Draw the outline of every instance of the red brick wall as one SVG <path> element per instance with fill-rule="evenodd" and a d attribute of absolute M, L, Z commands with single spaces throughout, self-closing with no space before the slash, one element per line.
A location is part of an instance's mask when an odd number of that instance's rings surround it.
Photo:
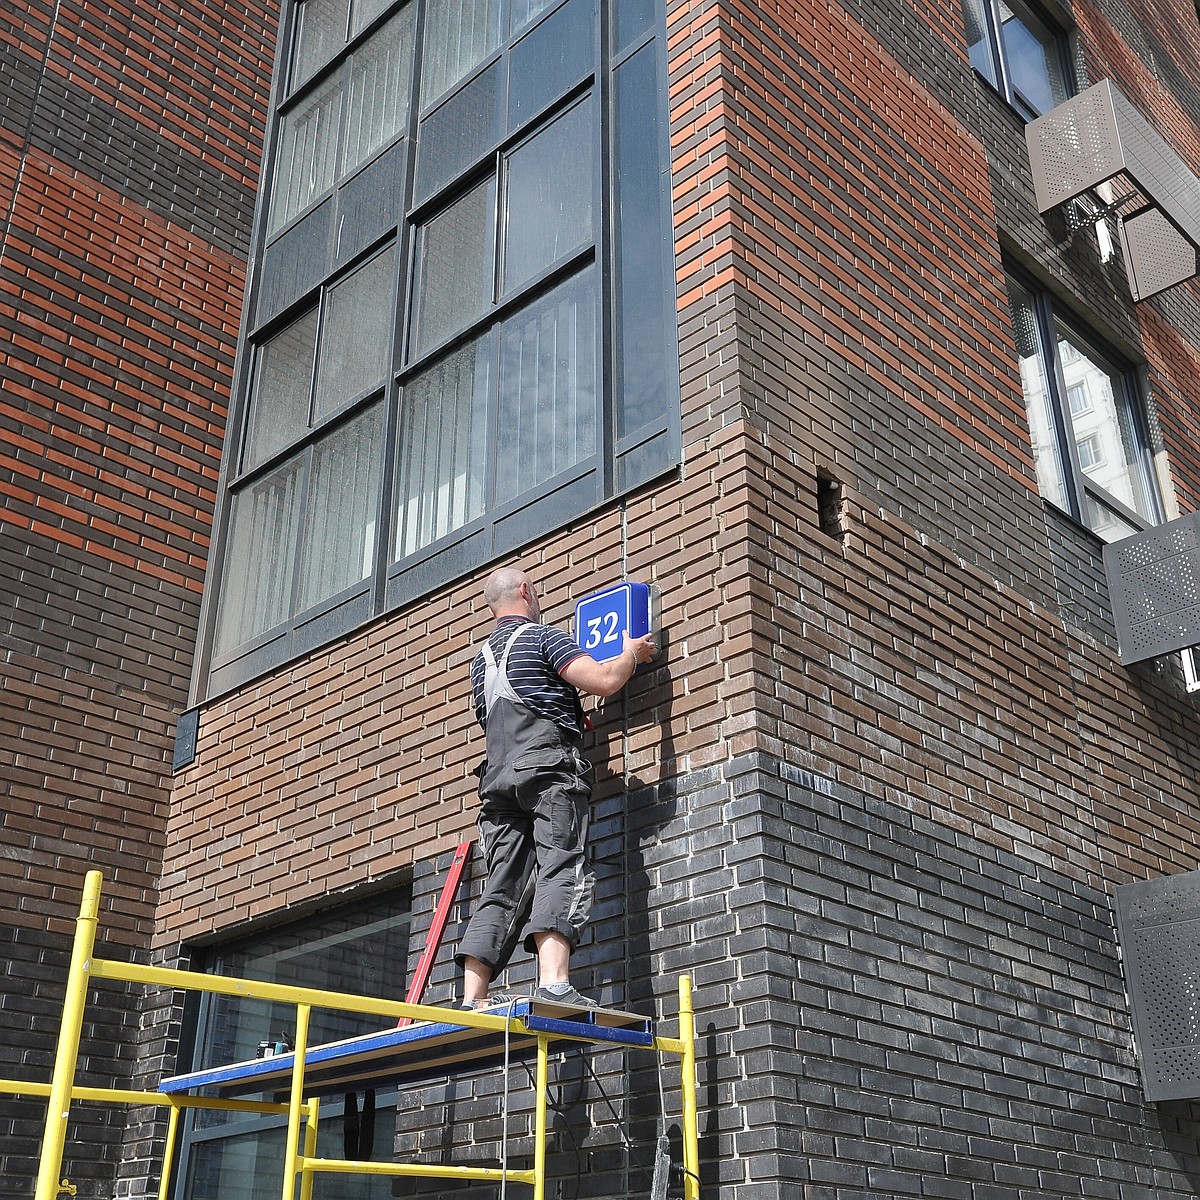
<path fill-rule="evenodd" d="M 266 4 L 15 3 L 0 5 L 0 616 L 0 947 L 7 979 L 0 1019 L 0 1075 L 45 1081 L 53 1059 L 54 1013 L 61 1004 L 72 925 L 87 869 L 104 872 L 101 945 L 112 958 L 149 953 L 163 840 L 174 724 L 186 700 L 236 335 L 277 17 Z M 135 998 L 109 987 L 91 1002 L 79 1066 L 84 1080 L 103 1086 L 128 1081 L 141 1022 Z M 91 1106 L 72 1127 L 72 1176 L 86 1194 L 111 1194 L 125 1114 Z M 5 1100 L 0 1107 L 0 1189 L 24 1187 L 36 1171 L 36 1104 Z"/>

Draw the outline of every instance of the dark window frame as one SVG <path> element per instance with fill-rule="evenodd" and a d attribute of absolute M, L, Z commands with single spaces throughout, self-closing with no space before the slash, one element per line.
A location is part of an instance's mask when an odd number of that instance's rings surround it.
<path fill-rule="evenodd" d="M 624 390 L 615 245 L 621 221 L 612 174 L 618 136 L 614 96 L 618 70 L 640 53 L 646 79 L 666 79 L 666 39 L 663 13 L 634 14 L 638 31 L 615 47 L 611 30 L 636 7 L 627 0 L 552 0 L 529 22 L 513 32 L 504 4 L 501 44 L 424 109 L 421 59 L 425 44 L 423 0 L 408 0 L 415 10 L 408 126 L 277 229 L 270 226 L 271 187 L 282 122 L 295 105 L 339 71 L 345 79 L 351 57 L 364 41 L 404 9 L 402 2 L 387 6 L 320 69 L 289 93 L 280 81 L 291 68 L 292 35 L 281 45 L 245 306 L 225 452 L 217 490 L 217 510 L 192 687 L 195 703 L 212 700 L 519 548 L 678 468 L 683 438 L 678 386 L 677 318 L 669 172 L 668 105 L 661 85 L 636 107 L 640 129 L 655 126 L 642 154 L 654 167 L 656 210 L 635 221 L 640 247 L 662 247 L 660 321 L 666 337 L 652 378 L 669 380 L 661 407 L 630 409 L 641 397 Z M 402 559 L 394 559 L 400 426 L 404 388 L 425 369 L 487 331 L 498 342 L 505 321 L 537 305 L 563 283 L 589 270 L 595 273 L 596 451 Z M 311 458 L 323 438 L 380 400 L 384 407 L 382 478 L 374 518 L 374 571 L 359 584 L 300 613 L 292 603 L 287 620 L 215 655 L 224 558 L 230 547 L 232 499 L 240 490 L 301 452 Z M 418 226 L 483 179 L 494 178 L 498 210 L 507 157 L 588 98 L 592 139 L 591 241 L 548 261 L 542 269 L 502 295 L 499 240 L 494 244 L 492 301 L 484 315 L 416 356 L 409 356 Z M 395 238 L 395 320 L 387 377 L 383 385 L 351 400 L 249 470 L 242 469 L 257 348 L 319 302 L 321 332 L 325 328 L 324 297 L 331 287 Z M 502 136 L 454 168 L 428 195 L 417 198 L 420 124 L 501 62 L 505 84 L 517 64 L 536 61 L 536 38 L 558 37 L 564 28 L 579 28 L 584 11 L 590 12 L 591 60 L 564 53 L 552 83 L 521 88 L 522 102 L 500 97 Z M 344 254 L 339 219 L 343 192 L 376 166 L 375 174 L 403 188 L 403 198 Z M 629 342 L 631 375 L 645 360 L 645 347 Z M 621 114 L 631 148 L 632 111 Z M 359 190 L 357 202 L 372 204 L 374 192 Z M 292 554 L 298 564 L 304 533 L 300 530 Z M 295 16 L 290 3 L 281 17 L 285 29 Z"/>
<path fill-rule="evenodd" d="M 1000 6 L 1005 0 L 975 0 L 983 9 L 984 50 L 987 56 L 990 72 L 975 64 L 976 74 L 993 90 L 1026 122 L 1034 120 L 1044 112 L 1022 93 L 1015 81 L 1013 67 L 1005 40 Z M 1018 0 L 1051 36 L 1053 60 L 1060 73 L 1067 97 L 1076 94 L 1078 85 L 1073 63 L 1071 27 L 1067 26 L 1037 0 Z"/>
<path fill-rule="evenodd" d="M 1044 371 L 1051 428 L 1066 505 L 1065 509 L 1049 496 L 1042 498 L 1091 533 L 1099 536 L 1089 515 L 1090 501 L 1137 531 L 1152 527 L 1166 519 L 1163 499 L 1153 460 L 1153 446 L 1149 417 L 1149 398 L 1141 374 L 1135 365 L 1111 349 L 1101 349 L 1102 341 L 1069 309 L 1055 302 L 1049 291 L 1019 269 L 1006 265 L 1006 276 L 1024 290 L 1030 301 L 1038 355 Z M 1140 514 L 1087 475 L 1082 467 L 1073 430 L 1069 392 L 1056 334 L 1059 325 L 1100 363 L 1111 368 L 1122 393 L 1113 399 L 1127 415 L 1136 449 L 1131 465 L 1144 492 L 1150 514 Z"/>

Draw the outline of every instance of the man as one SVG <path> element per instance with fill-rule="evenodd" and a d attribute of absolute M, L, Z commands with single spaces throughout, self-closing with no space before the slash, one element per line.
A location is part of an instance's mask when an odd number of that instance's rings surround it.
<path fill-rule="evenodd" d="M 591 910 L 594 879 L 585 858 L 591 768 L 579 753 L 585 724 L 578 691 L 602 697 L 612 696 L 628 682 L 639 664 L 650 661 L 658 652 L 651 636 L 632 639 L 626 633 L 621 656 L 598 663 L 568 635 L 542 623 L 537 593 L 527 573 L 513 568 L 499 568 L 486 580 L 484 598 L 496 619 L 496 627 L 471 664 L 471 680 L 476 716 L 485 729 L 487 756 L 481 767 L 479 831 L 487 872 L 485 887 L 455 957 L 464 972 L 463 1008 L 475 1009 L 508 1002 L 509 997 L 486 996 L 490 981 L 506 966 L 525 924 L 524 947 L 538 958 L 538 997 L 584 1008 L 596 1003 L 574 990 L 569 980 L 569 959 Z"/>

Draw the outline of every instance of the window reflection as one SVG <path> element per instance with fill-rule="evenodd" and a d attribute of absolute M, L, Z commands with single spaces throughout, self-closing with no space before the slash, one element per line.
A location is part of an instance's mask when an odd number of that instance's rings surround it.
<path fill-rule="evenodd" d="M 963 0 L 965 31 L 971 65 L 1025 117 L 1030 120 L 1052 109 L 1069 97 L 1074 91 L 1061 32 L 1023 0 Z"/>
<path fill-rule="evenodd" d="M 1058 36 L 1026 6 L 1014 0 L 1009 3 L 999 0 L 999 15 L 1004 57 L 1015 99 L 1032 115 L 1042 115 L 1069 97 L 1069 93 Z"/>
<path fill-rule="evenodd" d="M 471 190 L 418 231 L 418 270 L 414 343 L 411 354 L 418 358 L 485 314 L 493 298 L 493 276 L 495 205 L 495 182 L 491 177 Z"/>
<path fill-rule="evenodd" d="M 1089 401 L 1087 407 L 1071 411 L 1072 432 L 1081 469 L 1090 481 L 1150 523 L 1154 522 L 1154 508 L 1147 490 L 1140 446 L 1121 373 L 1083 345 L 1057 320 L 1055 330 L 1065 385 L 1069 393 L 1073 387 L 1082 388 Z M 1064 349 L 1070 352 L 1070 362 L 1063 355 Z"/>
<path fill-rule="evenodd" d="M 596 311 L 593 270 L 588 269 L 505 323 L 502 332 L 499 411 L 497 427 L 496 502 L 512 499 L 595 453 L 596 369 Z"/>
<path fill-rule="evenodd" d="M 590 98 L 577 105 L 506 157 L 505 171 L 504 292 L 510 292 L 592 241 L 592 113 Z"/>
<path fill-rule="evenodd" d="M 317 307 L 313 308 L 261 345 L 256 352 L 251 399 L 251 409 L 241 469 L 248 470 L 264 462 L 296 440 L 308 427 L 317 326 Z"/>
<path fill-rule="evenodd" d="M 494 342 L 486 335 L 456 351 L 422 373 L 404 389 L 397 474 L 396 559 L 412 554 L 467 524 L 485 511 L 485 482 L 488 460 L 488 407 L 493 375 Z"/>
<path fill-rule="evenodd" d="M 238 492 L 232 503 L 230 537 L 224 565 L 223 582 L 215 649 L 220 654 L 279 625 L 289 617 L 299 517 L 299 503 L 306 459 L 298 455 Z"/>
<path fill-rule="evenodd" d="M 1107 540 L 1122 537 L 1159 520 L 1158 502 L 1147 460 L 1148 452 L 1137 409 L 1135 385 L 1127 372 L 1099 354 L 1052 310 L 1048 297 L 1032 293 L 1012 277 L 1008 282 L 1017 352 L 1039 487 L 1044 498 L 1085 522 L 1096 533 Z"/>
<path fill-rule="evenodd" d="M 382 382 L 390 358 L 395 265 L 394 249 L 390 247 L 328 289 L 326 294 L 314 408 L 314 425 L 351 399 L 373 388 Z"/>

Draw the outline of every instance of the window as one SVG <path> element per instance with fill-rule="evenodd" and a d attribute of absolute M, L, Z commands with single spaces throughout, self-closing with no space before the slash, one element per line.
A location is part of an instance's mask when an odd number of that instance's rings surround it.
<path fill-rule="evenodd" d="M 670 220 L 663 14 L 640 0 L 302 0 L 291 5 L 287 86 L 274 113 L 249 308 L 229 433 L 197 679 L 202 698 L 241 684 L 678 466 L 680 447 L 673 243 Z"/>
<path fill-rule="evenodd" d="M 1038 479 L 1043 496 L 1110 542 L 1157 523 L 1162 517 L 1151 465 L 1144 408 L 1133 371 L 1103 353 L 1055 308 L 1048 296 L 1010 276 L 1008 286 Z"/>
<path fill-rule="evenodd" d="M 355 905 L 326 912 L 296 924 L 208 953 L 209 971 L 270 982 L 389 998 L 404 996 L 411 898 L 407 887 Z M 279 1169 L 286 1130 L 286 1117 L 188 1110 L 181 1144 L 176 1200 L 274 1200 L 278 1195 Z M 195 1047 L 191 1064 L 180 1063 L 180 1070 L 194 1070 L 255 1058 L 259 1043 L 293 1035 L 294 1006 L 204 993 L 195 1020 Z M 360 1035 L 380 1028 L 385 1019 L 313 1008 L 310 1029 L 310 1045 Z M 329 1200 L 391 1200 L 391 1180 L 333 1176 L 321 1179 L 320 1193 Z M 341 1099 L 322 1100 L 318 1157 L 344 1158 L 341 1142 Z M 394 1122 L 384 1119 L 376 1123 L 377 1156 L 386 1155 Z M 376 1094 L 377 1109 L 395 1105 L 394 1091 Z"/>
<path fill-rule="evenodd" d="M 271 189 L 269 232 L 276 231 L 310 207 L 340 179 L 350 174 L 377 150 L 406 131 L 409 114 L 416 5 L 410 2 L 300 96 L 290 100 L 279 118 L 274 180 Z M 330 44 L 342 45 L 345 35 L 333 36 L 327 10 L 345 11 L 345 2 L 330 4 L 325 0 L 307 0 L 298 7 L 298 31 L 293 58 L 293 76 L 308 77 L 314 64 L 327 54 Z M 320 32 L 305 38 L 305 29 L 317 29 L 320 11 Z"/>
<path fill-rule="evenodd" d="M 1027 120 L 1032 120 L 1066 100 L 1075 90 L 1064 36 L 1048 18 L 1020 0 L 965 0 L 965 21 L 971 65 Z"/>
<path fill-rule="evenodd" d="M 1072 417 L 1080 416 L 1091 410 L 1091 402 L 1085 378 L 1067 386 L 1067 394 L 1068 404 Z M 1079 359 L 1078 354 L 1069 343 L 1060 343 L 1059 347 L 1061 359 L 1065 369 Z M 1070 359 L 1064 351 L 1069 348 L 1074 354 Z"/>
<path fill-rule="evenodd" d="M 218 655 L 251 642 L 300 613 L 367 584 L 374 566 L 377 498 L 382 481 L 384 411 L 377 398 L 389 364 L 395 251 L 389 246 L 324 287 L 315 304 L 263 341 L 255 352 L 241 470 L 230 486 L 225 582 L 216 623 L 215 647 Z"/>

